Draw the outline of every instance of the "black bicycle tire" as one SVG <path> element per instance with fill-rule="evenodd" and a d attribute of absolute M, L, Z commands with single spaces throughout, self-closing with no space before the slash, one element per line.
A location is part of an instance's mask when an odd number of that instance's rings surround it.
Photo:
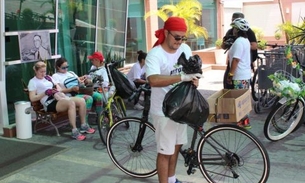
<path fill-rule="evenodd" d="M 121 171 L 130 176 L 137 178 L 147 178 L 153 176 L 157 174 L 156 165 L 156 157 L 157 159 L 156 152 L 155 136 L 154 134 L 155 130 L 152 124 L 148 122 L 143 123 L 140 118 L 132 117 L 127 117 L 129 118 L 124 118 L 119 121 L 113 125 L 110 129 L 108 133 L 107 142 L 107 151 L 109 156 L 112 161 Z M 147 127 L 144 138 L 147 139 L 143 142 L 148 142 L 147 146 L 148 150 L 144 147 L 142 149 L 146 151 L 141 151 L 141 153 L 131 151 L 130 145 L 133 144 L 136 138 L 137 130 L 132 131 L 134 126 L 143 124 Z M 136 163 L 132 160 L 138 161 L 142 161 L 136 165 L 147 165 L 143 162 L 150 162 L 150 165 L 148 165 L 144 168 L 152 170 L 141 172 L 140 166 L 136 166 L 137 169 L 130 170 L 132 169 L 127 166 Z M 126 129 L 131 130 L 130 134 L 125 134 L 122 130 L 117 132 L 118 134 L 117 136 L 115 130 L 120 130 L 122 127 L 122 123 Z M 114 139 L 116 139 L 118 144 L 114 146 Z M 152 145 L 149 143 L 148 138 L 152 140 Z M 150 155 L 149 157 L 150 152 L 149 149 L 151 149 L 152 158 Z M 129 123 L 128 128 L 126 127 L 126 123 Z M 114 155 L 116 151 L 119 155 Z M 129 160 L 133 162 L 129 164 Z M 135 122 L 137 124 L 130 124 Z M 124 165 L 120 162 L 123 161 Z M 150 129 L 150 132 L 147 130 Z M 131 158 L 134 157 L 134 159 Z"/>
<path fill-rule="evenodd" d="M 107 135 L 105 135 L 105 133 L 107 134 L 107 132 L 102 132 L 104 131 L 103 128 L 108 128 L 106 127 L 105 127 L 103 123 L 104 123 L 105 119 L 106 113 L 107 112 L 103 111 L 99 114 L 98 119 L 98 129 L 100 138 L 103 144 L 105 145 L 107 144 L 106 137 L 107 139 Z M 106 131 L 108 131 L 107 129 Z M 108 119 L 109 121 L 109 118 Z"/>
<path fill-rule="evenodd" d="M 257 80 L 258 70 L 257 68 L 254 73 L 252 82 L 251 83 L 251 92 L 252 98 L 254 101 L 258 101 L 258 97 L 255 95 L 258 94 L 258 93 L 259 92 L 255 91 L 255 85 L 256 85 L 258 81 L 255 80 Z"/>
<path fill-rule="evenodd" d="M 254 182 L 265 183 L 268 179 L 270 171 L 270 160 L 267 151 L 263 145 L 258 139 L 257 137 L 250 132 L 236 125 L 224 124 L 213 127 L 203 134 L 205 135 L 200 139 L 197 148 L 197 157 L 199 164 L 200 171 L 208 182 L 236 182 Z M 229 152 L 229 155 L 232 151 L 236 155 L 234 160 L 239 160 L 241 163 L 234 167 L 230 169 L 226 163 L 223 155 L 218 157 L 211 153 L 204 154 L 203 151 L 209 151 L 209 146 L 213 138 L 217 138 L 217 133 L 220 134 L 220 139 L 217 140 L 217 143 L 225 145 L 228 150 L 220 149 L 220 146 L 215 147 L 222 152 Z M 203 161 L 204 155 L 212 157 L 212 161 L 216 161 L 217 157 L 222 160 L 219 165 L 220 168 L 216 170 L 216 167 L 211 174 L 207 171 L 208 163 Z M 233 170 L 240 175 L 237 178 L 229 177 L 231 173 L 232 169 Z M 219 179 L 215 180 L 218 175 L 215 171 L 219 170 L 225 175 L 219 177 Z M 245 180 L 239 180 L 246 178 L 246 173 L 250 173 L 252 177 L 250 177 Z M 257 171 L 261 171 L 261 172 L 258 178 L 253 177 L 256 175 Z M 230 136 L 224 136 L 226 131 L 229 135 L 234 131 L 234 135 Z M 253 162 L 262 167 L 258 168 L 253 166 Z M 253 149 L 258 149 L 257 152 L 251 153 Z M 259 158 L 255 159 L 255 155 L 260 156 Z M 240 147 L 236 145 L 244 146 L 246 147 Z M 254 146 L 252 150 L 251 146 L 252 144 Z M 230 174 L 225 174 L 226 173 L 230 173 Z"/>
<path fill-rule="evenodd" d="M 304 105 L 303 101 L 299 100 L 297 100 L 297 104 L 295 105 L 300 105 L 302 114 L 298 113 L 297 120 L 294 121 L 296 122 L 291 123 L 287 129 L 280 128 L 279 123 L 276 119 L 275 121 L 274 118 L 279 111 L 284 107 L 288 105 L 293 105 L 286 102 L 283 104 L 282 104 L 279 102 L 277 102 L 277 103 L 268 115 L 265 121 L 264 128 L 264 134 L 267 139 L 271 141 L 276 141 L 280 140 L 284 138 L 295 131 L 300 128 L 303 123 L 304 119 Z M 271 135 L 271 127 L 274 127 L 276 131 L 280 134 L 278 135 Z M 280 114 L 281 118 L 279 119 L 283 119 L 286 115 L 282 113 Z M 289 113 L 286 114 L 289 115 L 294 113 L 295 108 Z"/>

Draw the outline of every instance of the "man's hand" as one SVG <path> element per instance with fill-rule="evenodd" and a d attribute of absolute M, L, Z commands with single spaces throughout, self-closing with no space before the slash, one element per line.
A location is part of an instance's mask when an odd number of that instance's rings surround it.
<path fill-rule="evenodd" d="M 233 83 L 232 82 L 233 76 L 228 76 L 227 79 L 227 84 L 228 84 L 232 85 Z"/>
<path fill-rule="evenodd" d="M 79 90 L 79 86 L 75 86 L 71 88 L 71 92 L 78 92 Z"/>
<path fill-rule="evenodd" d="M 181 77 L 181 81 L 185 82 L 186 81 L 192 81 L 194 79 L 198 79 L 202 77 L 203 76 L 199 73 L 195 73 L 197 74 L 182 74 Z"/>

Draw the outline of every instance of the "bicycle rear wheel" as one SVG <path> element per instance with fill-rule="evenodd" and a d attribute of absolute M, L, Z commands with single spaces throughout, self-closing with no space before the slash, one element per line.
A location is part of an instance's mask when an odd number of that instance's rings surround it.
<path fill-rule="evenodd" d="M 302 124 L 304 119 L 304 104 L 301 100 L 297 100 L 294 102 L 278 102 L 271 112 L 269 114 L 266 119 L 264 126 L 264 134 L 266 138 L 272 141 L 277 141 L 282 139 L 289 135 L 291 133 L 298 129 Z"/>
<path fill-rule="evenodd" d="M 109 115 L 112 115 L 112 119 L 113 123 L 115 123 L 124 117 L 125 117 L 123 112 L 121 108 L 116 106 L 114 102 L 111 105 L 111 114 L 110 112 L 106 110 L 101 112 L 98 118 L 98 129 L 101 140 L 105 146 L 106 144 L 107 146 L 107 137 L 110 126 L 110 120 Z"/>
<path fill-rule="evenodd" d="M 128 175 L 138 178 L 147 178 L 152 176 L 157 173 L 156 168 L 156 160 L 157 156 L 156 151 L 155 133 L 154 135 L 155 130 L 152 124 L 146 122 L 142 123 L 140 118 L 135 118 L 131 117 L 129 118 L 125 118 L 119 121 L 112 126 L 109 131 L 107 139 L 107 151 L 111 159 L 116 166 L 122 171 Z M 138 140 L 139 130 L 145 126 L 145 132 L 141 144 L 136 144 L 137 138 Z"/>
<path fill-rule="evenodd" d="M 235 125 L 228 125 L 221 125 L 213 127 L 206 132 L 199 142 L 197 150 L 197 156 L 200 170 L 208 182 L 213 182 L 217 183 L 220 182 L 224 183 L 229 182 L 233 182 L 262 183 L 266 182 L 269 176 L 270 168 L 270 161 L 266 150 L 261 142 L 250 132 Z"/>

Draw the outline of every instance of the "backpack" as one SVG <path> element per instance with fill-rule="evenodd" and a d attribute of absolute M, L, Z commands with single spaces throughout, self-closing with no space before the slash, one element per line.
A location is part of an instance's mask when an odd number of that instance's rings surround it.
<path fill-rule="evenodd" d="M 126 76 L 126 75 L 119 71 L 113 66 L 112 65 L 109 67 L 111 78 L 112 76 L 113 81 L 117 91 L 116 90 L 116 95 L 117 95 L 124 99 L 128 99 L 133 93 L 135 88 L 130 82 Z"/>
<path fill-rule="evenodd" d="M 69 89 L 70 88 L 75 87 L 73 86 L 78 86 L 79 84 L 78 78 L 74 77 L 70 77 L 66 79 L 65 79 L 63 84 L 64 84 L 65 87 Z"/>

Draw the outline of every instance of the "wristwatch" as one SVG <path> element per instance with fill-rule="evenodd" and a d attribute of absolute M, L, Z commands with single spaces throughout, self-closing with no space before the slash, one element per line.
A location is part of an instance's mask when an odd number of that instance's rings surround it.
<path fill-rule="evenodd" d="M 233 77 L 234 75 L 234 73 L 233 75 L 230 71 L 228 74 L 229 77 Z"/>

